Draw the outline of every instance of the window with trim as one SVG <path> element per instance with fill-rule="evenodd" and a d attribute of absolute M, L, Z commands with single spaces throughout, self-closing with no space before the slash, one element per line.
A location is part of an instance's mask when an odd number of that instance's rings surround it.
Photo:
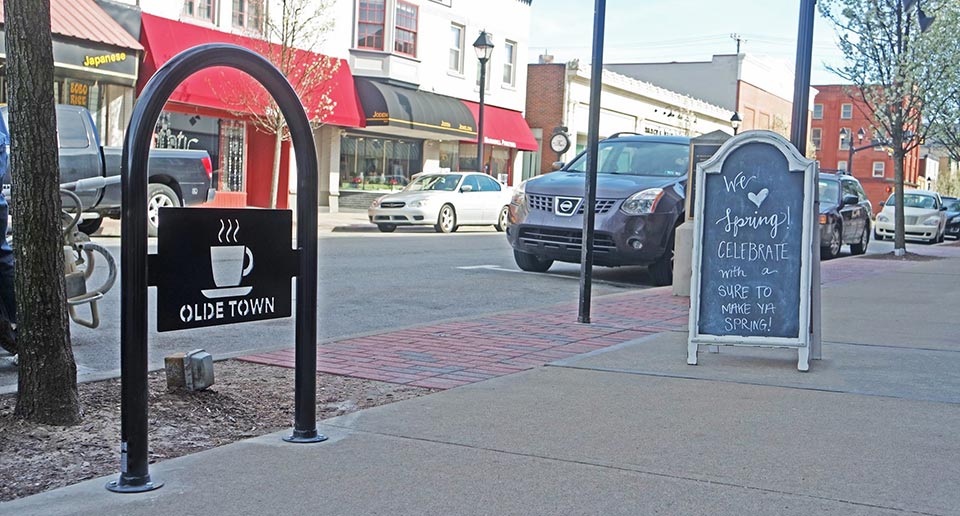
<path fill-rule="evenodd" d="M 394 48 L 396 52 L 416 58 L 417 50 L 418 6 L 402 1 L 398 1 L 396 9 L 396 28 Z"/>
<path fill-rule="evenodd" d="M 872 175 L 874 177 L 884 177 L 885 173 L 885 163 L 881 161 L 876 161 L 878 162 L 873 162 Z"/>
<path fill-rule="evenodd" d="M 360 0 L 359 5 L 357 35 L 357 48 L 363 49 L 384 50 L 385 0 Z"/>
<path fill-rule="evenodd" d="M 216 3 L 215 0 L 185 0 L 183 6 L 182 14 L 187 17 L 206 21 L 214 23 Z"/>
<path fill-rule="evenodd" d="M 814 104 L 813 111 L 813 119 L 822 119 L 823 117 L 823 105 L 821 104 Z"/>
<path fill-rule="evenodd" d="M 815 150 L 819 150 L 821 148 L 822 138 L 822 128 L 812 128 L 811 133 L 811 139 Z"/>
<path fill-rule="evenodd" d="M 465 27 L 454 23 L 455 24 L 451 24 L 450 38 L 449 61 L 448 66 L 449 70 L 459 74 L 463 74 L 464 39 Z"/>
<path fill-rule="evenodd" d="M 487 94 L 490 94 L 491 78 L 492 74 L 490 68 L 492 58 L 485 63 L 487 67 L 485 79 L 485 89 Z M 481 65 L 479 60 L 475 60 L 477 73 L 475 84 L 478 89 L 480 85 L 480 81 Z"/>
<path fill-rule="evenodd" d="M 841 104 L 841 119 L 852 119 L 852 104 Z"/>
<path fill-rule="evenodd" d="M 847 171 L 848 169 L 848 162 L 845 160 L 839 160 L 837 164 L 837 169 L 840 171 Z"/>
<path fill-rule="evenodd" d="M 233 0 L 233 7 L 232 19 L 234 28 L 240 28 L 260 33 L 263 33 L 264 11 L 264 0 Z"/>
<path fill-rule="evenodd" d="M 504 45 L 504 53 L 503 76 L 502 80 L 504 85 L 511 86 L 515 86 L 516 53 L 517 43 L 507 40 Z"/>
<path fill-rule="evenodd" d="M 839 146 L 840 150 L 849 150 L 850 142 L 850 137 L 844 137 L 844 133 L 847 135 L 853 134 L 850 132 L 850 128 L 842 128 L 839 137 L 839 141 L 840 145 Z"/>

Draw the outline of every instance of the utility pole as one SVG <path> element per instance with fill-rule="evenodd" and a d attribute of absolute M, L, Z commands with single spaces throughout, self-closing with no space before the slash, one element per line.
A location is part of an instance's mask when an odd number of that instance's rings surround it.
<path fill-rule="evenodd" d="M 731 33 L 730 35 L 731 39 L 735 40 L 736 42 L 736 52 L 738 56 L 740 53 L 741 47 L 741 43 L 746 41 L 740 34 L 736 33 Z"/>

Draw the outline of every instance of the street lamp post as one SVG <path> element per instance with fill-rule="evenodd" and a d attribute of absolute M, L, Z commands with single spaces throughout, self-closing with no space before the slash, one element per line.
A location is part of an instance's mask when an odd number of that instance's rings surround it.
<path fill-rule="evenodd" d="M 483 167 L 484 145 L 484 118 L 485 96 L 486 66 L 492 54 L 494 46 L 490 34 L 483 30 L 477 39 L 473 44 L 480 64 L 480 70 L 479 81 L 480 79 L 477 137 L 477 157 L 478 171 L 485 172 Z"/>
<path fill-rule="evenodd" d="M 846 171 L 849 175 L 853 175 L 852 171 L 853 169 L 852 165 L 854 154 L 859 151 L 874 147 L 874 145 L 864 146 L 866 147 L 855 148 L 851 140 L 851 136 L 849 132 L 845 127 L 840 132 L 841 138 L 847 141 L 848 147 L 848 154 L 847 167 Z M 858 143 L 862 143 L 866 133 L 862 127 L 858 130 L 857 135 Z"/>
<path fill-rule="evenodd" d="M 732 127 L 735 135 L 737 135 L 739 128 L 742 123 L 742 118 L 736 110 L 730 118 L 731 127 Z"/>

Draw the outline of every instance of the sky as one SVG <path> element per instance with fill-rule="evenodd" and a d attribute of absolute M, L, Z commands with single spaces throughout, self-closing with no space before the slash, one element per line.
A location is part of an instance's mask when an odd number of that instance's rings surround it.
<path fill-rule="evenodd" d="M 783 60 L 793 70 L 796 54 L 800 0 L 606 0 L 606 25 L 603 63 L 694 61 L 709 61 L 714 54 L 735 54 L 736 42 L 730 34 L 738 34 L 742 37 L 741 52 Z M 530 48 L 527 62 L 536 63 L 540 54 L 550 53 L 558 63 L 576 59 L 585 64 L 591 63 L 595 0 L 533 0 L 532 5 Z M 836 38 L 832 24 L 817 13 L 814 25 L 813 64 L 811 74 L 811 84 L 834 84 L 846 82 L 827 70 L 825 64 L 842 65 L 843 57 L 835 42 Z"/>

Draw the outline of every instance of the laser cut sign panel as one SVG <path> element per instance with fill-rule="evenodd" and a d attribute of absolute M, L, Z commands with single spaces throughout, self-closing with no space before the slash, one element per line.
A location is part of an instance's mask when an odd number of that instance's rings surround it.
<path fill-rule="evenodd" d="M 157 286 L 157 331 L 167 331 L 291 317 L 291 279 L 297 272 L 297 253 L 292 248 L 292 212 L 287 210 L 220 209 L 198 208 L 163 208 L 160 212 L 158 231 L 157 254 L 149 256 L 148 271 L 150 285 Z"/>

